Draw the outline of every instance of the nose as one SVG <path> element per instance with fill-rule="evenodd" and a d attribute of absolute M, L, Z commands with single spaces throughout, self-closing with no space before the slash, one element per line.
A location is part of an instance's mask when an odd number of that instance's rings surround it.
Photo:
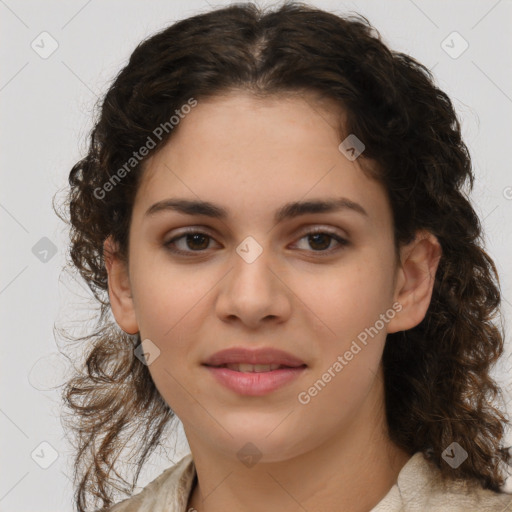
<path fill-rule="evenodd" d="M 216 312 L 221 321 L 233 323 L 238 322 L 251 329 L 256 329 L 269 323 L 276 324 L 284 322 L 288 319 L 291 313 L 291 298 L 294 294 L 286 285 L 284 272 L 279 264 L 270 257 L 270 250 L 266 249 L 255 259 L 245 257 L 243 253 L 234 252 L 232 260 L 233 267 L 226 277 L 220 283 L 221 288 L 216 304 Z"/>

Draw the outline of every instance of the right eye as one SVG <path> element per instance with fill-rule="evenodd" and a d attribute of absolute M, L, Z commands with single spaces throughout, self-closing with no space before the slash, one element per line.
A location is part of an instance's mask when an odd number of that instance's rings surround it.
<path fill-rule="evenodd" d="M 164 246 L 170 251 L 177 254 L 187 254 L 204 252 L 204 250 L 208 248 L 209 243 L 209 239 L 214 240 L 211 236 L 205 233 L 198 231 L 188 230 L 164 243 Z M 177 246 L 177 241 L 182 241 L 182 247 Z M 186 248 L 192 249 L 187 251 Z"/>

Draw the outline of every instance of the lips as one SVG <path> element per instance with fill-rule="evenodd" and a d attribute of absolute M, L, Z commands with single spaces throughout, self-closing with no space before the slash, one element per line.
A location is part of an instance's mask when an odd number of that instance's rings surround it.
<path fill-rule="evenodd" d="M 287 387 L 304 373 L 308 365 L 299 358 L 289 353 L 273 348 L 265 348 L 251 349 L 244 347 L 234 347 L 215 353 L 202 364 L 212 377 L 225 388 L 238 395 L 253 396 L 262 396 Z"/>
<path fill-rule="evenodd" d="M 271 371 L 280 368 L 295 368 L 303 366 L 307 366 L 302 360 L 291 354 L 274 348 L 249 349 L 244 347 L 235 347 L 217 352 L 208 358 L 203 364 L 207 366 L 218 367 L 225 367 L 236 371 L 249 372 L 258 372 Z"/>
<path fill-rule="evenodd" d="M 234 371 L 246 373 L 257 373 L 273 371 L 278 369 L 289 368 L 288 366 L 276 364 L 268 364 L 270 365 L 259 364 L 255 365 L 243 363 L 237 363 L 233 364 L 225 364 L 216 367 L 221 368 L 226 368 Z"/>

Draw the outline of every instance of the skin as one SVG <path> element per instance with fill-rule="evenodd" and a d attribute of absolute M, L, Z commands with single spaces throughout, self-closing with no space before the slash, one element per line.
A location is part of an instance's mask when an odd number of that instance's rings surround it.
<path fill-rule="evenodd" d="M 400 264 L 395 259 L 391 208 L 384 188 L 364 175 L 357 160 L 351 162 L 337 149 L 341 141 L 337 127 L 342 112 L 334 105 L 307 94 L 260 99 L 243 92 L 234 92 L 201 102 L 182 120 L 167 145 L 149 157 L 135 200 L 131 223 L 128 266 L 115 253 L 116 245 L 109 237 L 104 245 L 112 310 L 118 324 L 127 333 L 140 333 L 141 340 L 150 339 L 161 352 L 148 367 L 158 390 L 183 423 L 199 477 L 187 504 L 200 512 L 241 511 L 369 511 L 387 494 L 410 455 L 390 442 L 387 432 L 381 359 L 387 333 L 410 329 L 422 321 L 429 305 L 441 249 L 437 240 L 431 233 L 418 233 L 417 239 L 400 249 Z M 259 397 L 239 395 L 219 384 L 201 364 L 215 352 L 232 346 L 277 347 L 302 359 L 309 366 L 298 379 L 275 391 Z M 397 301 L 402 308 L 306 406 L 298 402 L 297 395 L 311 387 L 364 330 L 374 324 Z M 274 211 L 289 201 L 323 199 L 342 196 L 363 205 L 369 217 L 348 210 L 309 214 L 274 225 Z M 154 202 L 173 197 L 208 200 L 229 210 L 229 218 L 222 220 L 167 211 L 151 217 L 143 215 Z M 188 254 L 174 255 L 163 245 L 190 226 L 209 236 L 202 240 L 182 238 L 174 243 Z M 235 250 L 248 235 L 256 239 L 264 252 L 249 264 Z M 261 459 L 249 468 L 236 455 L 250 441 L 261 451 Z M 315 227 L 330 229 L 350 243 L 342 247 L 334 238 L 312 239 L 306 235 Z"/>

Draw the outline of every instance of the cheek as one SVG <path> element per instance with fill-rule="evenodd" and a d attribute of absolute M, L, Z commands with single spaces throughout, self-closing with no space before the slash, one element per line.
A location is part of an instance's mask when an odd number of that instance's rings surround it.
<path fill-rule="evenodd" d="M 201 339 L 201 328 L 202 322 L 198 320 L 198 315 L 204 314 L 204 305 L 196 300 L 187 301 L 188 297 L 181 294 L 176 298 L 172 293 L 161 297 L 162 301 L 157 304 L 157 297 L 153 297 L 154 301 L 154 307 L 149 303 L 144 312 L 144 324 L 141 328 L 141 339 L 149 338 L 157 346 L 158 356 L 148 367 L 152 379 L 161 396 L 174 412 L 181 418 L 201 414 L 199 402 L 194 398 L 203 395 L 194 367 L 198 363 L 194 358 L 195 352 L 193 348 L 196 340 Z"/>
<path fill-rule="evenodd" d="M 321 320 L 318 324 L 321 330 L 314 330 L 321 358 L 316 365 L 316 371 L 312 374 L 307 388 L 302 390 L 311 401 L 311 405 L 304 406 L 316 414 L 327 414 L 336 410 L 331 420 L 335 423 L 341 419 L 349 417 L 364 400 L 375 382 L 385 343 L 387 322 L 391 321 L 395 312 L 391 306 L 391 280 L 384 265 L 376 257 L 354 265 L 350 265 L 331 275 L 320 280 L 316 277 L 310 284 L 308 305 Z"/>
<path fill-rule="evenodd" d="M 218 281 L 207 268 L 202 272 L 192 266 L 177 266 L 153 257 L 151 264 L 136 264 L 149 261 L 142 256 L 137 260 L 133 257 L 132 288 L 137 319 L 142 340 L 148 339 L 157 346 L 159 356 L 148 368 L 157 387 L 166 400 L 169 396 L 174 400 L 182 400 L 184 391 L 181 387 L 186 383 L 188 393 L 194 394 L 195 389 L 188 389 L 194 385 L 185 372 L 197 361 L 193 361 L 193 347 L 196 340 L 202 339 L 201 330 L 205 316 L 211 313 L 212 307 L 208 293 Z"/>
<path fill-rule="evenodd" d="M 153 336 L 165 343 L 173 338 L 176 327 L 195 314 L 197 309 L 215 284 L 211 271 L 206 270 L 202 271 L 191 265 L 172 265 L 163 255 L 152 259 L 151 263 L 142 263 L 144 260 L 143 256 L 133 263 L 132 280 L 132 287 L 136 314 L 141 333 L 147 337 Z"/>
<path fill-rule="evenodd" d="M 364 350 L 338 372 L 332 369 L 328 371 L 328 366 L 324 367 L 325 373 L 329 375 L 329 379 L 319 375 L 308 384 L 301 392 L 297 406 L 301 412 L 309 418 L 322 418 L 320 425 L 313 422 L 307 426 L 317 430 L 316 434 L 312 432 L 313 436 L 318 434 L 318 430 L 322 431 L 325 435 L 350 425 L 351 419 L 358 417 L 360 408 L 371 409 L 372 405 L 366 401 L 371 400 L 372 391 L 379 383 L 379 357 L 374 350 Z"/>
<path fill-rule="evenodd" d="M 392 296 L 391 283 L 387 272 L 377 258 L 368 258 L 364 259 L 358 257 L 358 263 L 352 265 L 348 263 L 323 274 L 317 274 L 306 280 L 303 275 L 297 277 L 297 281 L 291 287 L 297 290 L 301 290 L 300 299 L 306 306 L 303 311 L 319 330 L 318 332 L 332 347 L 332 342 L 338 341 L 337 348 L 341 348 L 351 339 L 356 337 L 360 332 L 374 324 L 389 306 L 389 301 Z"/>

